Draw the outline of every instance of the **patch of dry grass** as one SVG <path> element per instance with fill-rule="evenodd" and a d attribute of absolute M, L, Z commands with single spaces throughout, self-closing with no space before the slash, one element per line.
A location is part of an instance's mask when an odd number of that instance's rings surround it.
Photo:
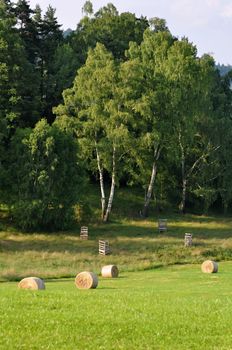
<path fill-rule="evenodd" d="M 228 218 L 202 217 L 190 216 L 168 216 L 168 231 L 164 233 L 158 233 L 157 226 L 157 219 L 145 220 L 120 220 L 107 224 L 94 224 L 89 227 L 90 240 L 84 241 L 79 239 L 79 228 L 67 233 L 35 233 L 27 234 L 10 230 L 0 232 L 0 280 L 16 280 L 29 275 L 35 275 L 44 278 L 51 278 L 70 277 L 83 270 L 91 270 L 99 273 L 103 264 L 116 264 L 123 271 L 143 270 L 165 265 L 193 263 L 199 263 L 206 259 L 223 260 L 232 260 L 232 221 Z M 98 255 L 98 239 L 108 239 L 112 250 L 112 255 L 104 257 Z M 184 232 L 191 232 L 193 236 L 193 245 L 190 249 L 184 247 Z"/>

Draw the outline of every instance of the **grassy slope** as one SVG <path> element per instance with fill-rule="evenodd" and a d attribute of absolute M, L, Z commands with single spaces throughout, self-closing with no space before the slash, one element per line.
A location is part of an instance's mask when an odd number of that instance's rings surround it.
<path fill-rule="evenodd" d="M 16 280 L 29 275 L 37 275 L 43 278 L 50 278 L 71 277 L 83 269 L 91 270 L 99 273 L 102 265 L 110 263 L 117 264 L 121 271 L 135 271 L 154 268 L 163 265 L 194 263 L 200 263 L 207 258 L 214 259 L 218 261 L 227 260 L 232 260 L 232 240 L 231 236 L 232 218 L 189 215 L 181 216 L 164 212 L 159 215 L 152 209 L 153 215 L 146 220 L 141 219 L 138 214 L 142 195 L 131 191 L 118 191 L 110 224 L 103 224 L 96 219 L 99 215 L 99 200 L 96 189 L 91 188 L 87 196 L 89 199 L 93 215 L 84 224 L 88 223 L 90 239 L 86 241 L 80 241 L 79 236 L 80 225 L 66 233 L 34 233 L 26 234 L 18 231 L 3 218 L 0 224 L 0 281 Z M 109 240 L 112 250 L 112 256 L 103 257 L 98 255 L 98 242 L 101 238 Z M 157 230 L 157 217 L 168 217 L 168 232 L 159 234 Z M 193 248 L 184 248 L 184 232 L 191 232 L 193 236 Z"/>
<path fill-rule="evenodd" d="M 224 260 L 232 260 L 232 244 L 231 231 L 232 223 L 231 219 L 201 218 L 188 216 L 184 218 L 174 217 L 169 217 L 169 228 L 167 233 L 158 234 L 155 221 L 122 221 L 104 225 L 89 225 L 90 239 L 82 242 L 79 237 L 79 229 L 65 234 L 57 233 L 50 234 L 46 233 L 25 234 L 13 231 L 0 231 L 1 244 L 0 253 L 0 280 L 13 280 L 29 275 L 37 275 L 44 278 L 53 277 L 70 277 L 84 269 L 92 270 L 98 273 L 102 265 L 110 263 L 117 264 L 122 271 L 129 271 L 149 269 L 162 265 L 193 263 L 200 263 L 208 257 L 219 261 Z M 109 239 L 113 253 L 109 256 L 103 257 L 98 255 L 98 238 Z M 193 248 L 184 248 L 184 233 L 190 231 L 193 235 Z"/>
<path fill-rule="evenodd" d="M 86 349 L 119 349 L 128 350 L 147 349 L 172 350 L 185 349 L 209 350 L 214 349 L 227 350 L 232 349 L 231 315 L 232 309 L 232 263 L 227 262 L 219 264 L 219 273 L 211 275 L 201 273 L 199 266 L 195 265 L 167 267 L 148 271 L 122 273 L 119 279 L 100 279 L 97 290 L 83 291 L 76 289 L 73 280 L 47 282 L 45 291 L 38 292 L 18 290 L 15 282 L 0 284 L 0 349 L 56 349 L 63 350 Z"/>

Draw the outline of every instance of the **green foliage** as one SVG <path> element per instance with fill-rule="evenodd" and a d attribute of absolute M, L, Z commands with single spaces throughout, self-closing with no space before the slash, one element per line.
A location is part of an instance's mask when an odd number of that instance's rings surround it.
<path fill-rule="evenodd" d="M 34 64 L 36 63 L 36 59 L 38 55 L 38 34 L 35 22 L 32 19 L 33 10 L 31 9 L 29 4 L 27 0 L 18 0 L 15 7 L 14 6 L 14 11 L 17 21 L 18 31 L 24 43 L 25 50 L 27 54 L 27 57 L 30 62 Z"/>
<path fill-rule="evenodd" d="M 36 80 L 37 80 L 38 76 L 34 71 L 32 63 L 28 61 L 27 52 L 20 34 L 15 28 L 16 24 L 16 19 L 11 12 L 9 15 L 5 10 L 4 5 L 0 1 L 0 73 L 0 88 L 1 92 L 0 101 L 0 120 L 4 119 L 4 123 L 8 125 L 8 127 L 14 127 L 20 125 L 21 127 L 28 126 L 33 126 L 38 119 L 38 92 Z"/>
<path fill-rule="evenodd" d="M 6 186 L 6 192 L 9 197 L 7 200 L 11 206 L 11 210 L 13 217 L 21 228 L 28 230 L 46 228 L 52 230 L 66 228 L 72 223 L 74 213 L 72 207 L 77 202 L 80 195 L 82 180 L 81 181 L 82 172 L 77 156 L 77 146 L 70 133 L 61 131 L 57 126 L 49 126 L 45 120 L 41 120 L 33 130 L 18 130 L 11 143 L 8 168 L 8 178 Z"/>
<path fill-rule="evenodd" d="M 232 201 L 232 159 L 230 149 L 232 135 L 231 114 L 232 99 L 230 66 L 216 66 L 213 58 L 207 55 L 198 58 L 196 47 L 185 38 L 177 39 L 171 34 L 164 19 L 155 17 L 149 20 L 143 17 L 137 18 L 132 12 L 120 13 L 112 3 L 107 4 L 94 14 L 92 1 L 86 1 L 83 7 L 84 17 L 77 26 L 76 30 L 65 38 L 56 17 L 55 9 L 49 5 L 44 15 L 38 4 L 33 10 L 27 0 L 18 0 L 15 4 L 8 0 L 0 0 L 0 184 L 1 200 L 7 199 L 6 188 L 13 188 L 10 198 L 18 198 L 17 218 L 26 201 L 30 217 L 35 210 L 42 219 L 43 211 L 38 210 L 44 205 L 35 198 L 32 202 L 20 198 L 22 192 L 14 189 L 20 181 L 8 175 L 12 169 L 9 159 L 15 160 L 10 144 L 22 160 L 27 163 L 28 146 L 20 141 L 35 131 L 17 130 L 17 136 L 13 137 L 17 128 L 32 128 L 42 116 L 51 124 L 54 120 L 53 107 L 61 103 L 62 90 L 65 102 L 54 110 L 58 117 L 55 128 L 77 136 L 83 168 L 88 170 L 90 175 L 108 182 L 111 177 L 113 199 L 114 186 L 121 183 L 140 184 L 143 189 L 148 189 L 145 200 L 147 204 L 150 199 L 156 203 L 163 203 L 167 207 L 176 207 L 178 202 L 183 211 L 187 205 L 206 211 L 215 203 L 223 207 L 225 211 L 230 209 Z M 31 167 L 25 167 L 25 174 L 16 162 L 15 178 L 26 177 L 26 170 L 30 175 Z M 46 186 L 49 182 L 46 174 L 41 173 L 38 182 Z M 101 187 L 102 208 L 107 198 Z"/>
<path fill-rule="evenodd" d="M 60 78 L 59 73 L 56 78 L 56 67 L 54 66 L 56 51 L 59 46 L 63 43 L 63 37 L 61 27 L 55 15 L 56 10 L 49 5 L 43 17 L 39 6 L 37 6 L 33 19 L 37 31 L 38 39 L 38 49 L 37 62 L 36 67 L 40 74 L 41 80 L 39 81 L 40 95 L 40 101 L 41 115 L 45 117 L 51 122 L 52 122 L 54 118 L 52 112 L 52 108 L 57 101 L 57 95 L 59 98 L 61 93 L 60 88 L 56 86 L 57 80 Z"/>
<path fill-rule="evenodd" d="M 166 21 L 167 20 L 163 19 L 157 17 L 156 17 L 149 19 L 150 28 L 155 32 L 165 32 L 169 31 L 168 27 L 167 26 Z"/>
<path fill-rule="evenodd" d="M 80 202 L 74 206 L 74 213 L 76 222 L 83 224 L 83 223 L 88 225 L 88 223 L 95 221 L 93 220 L 94 216 L 91 208 L 88 202 L 86 201 L 82 201 Z"/>
<path fill-rule="evenodd" d="M 62 92 L 71 86 L 75 77 L 77 69 L 80 65 L 77 59 L 76 60 L 76 55 L 74 51 L 69 43 L 65 43 L 58 46 L 55 52 L 53 65 L 54 73 L 55 85 L 56 87 L 53 93 L 53 106 L 57 105 L 61 102 L 62 98 Z"/>
<path fill-rule="evenodd" d="M 85 2 L 83 7 L 82 10 L 83 13 L 88 16 L 88 15 L 92 15 L 93 13 L 93 6 L 91 2 L 91 0 L 90 2 L 89 0 Z"/>
<path fill-rule="evenodd" d="M 94 50 L 90 49 L 86 63 L 83 67 L 79 69 L 72 88 L 67 90 L 64 94 L 64 105 L 60 105 L 54 110 L 60 120 L 74 117 L 77 121 L 75 131 L 79 138 L 79 142 L 82 150 L 82 155 L 88 162 L 90 170 L 99 175 L 101 188 L 102 198 L 104 190 L 104 182 L 103 178 L 105 171 L 109 174 L 112 180 L 113 188 L 112 192 L 113 194 L 115 184 L 119 182 L 124 170 L 124 162 L 126 155 L 133 146 L 133 136 L 130 132 L 130 128 L 133 124 L 133 114 L 129 115 L 124 108 L 121 96 L 123 95 L 123 86 L 120 79 L 120 66 L 102 44 L 97 44 Z M 103 207 L 103 216 L 105 211 Z"/>
<path fill-rule="evenodd" d="M 111 3 L 109 3 L 93 15 L 84 17 L 77 26 L 76 32 L 71 35 L 68 39 L 70 41 L 79 61 L 84 64 L 87 54 L 89 48 L 94 48 L 98 42 L 102 44 L 110 51 L 111 51 L 114 57 L 119 59 L 123 59 L 125 50 L 128 49 L 129 42 L 133 41 L 139 43 L 142 41 L 144 31 L 148 26 L 148 21 L 145 17 L 138 18 L 133 14 L 129 12 L 119 14 L 115 6 Z M 83 8 L 88 14 L 92 13 L 91 1 L 87 1 Z"/>
<path fill-rule="evenodd" d="M 4 1 L 0 1 L 0 92 L 0 175 L 0 192 L 3 190 L 2 185 L 5 175 L 6 170 L 7 154 L 9 140 L 15 129 L 17 126 L 33 125 L 37 117 L 35 110 L 36 98 L 30 98 L 32 92 L 36 94 L 36 90 L 33 90 L 34 84 L 31 64 L 27 61 L 26 54 L 23 44 L 19 34 L 15 29 L 16 22 L 16 18 L 14 17 L 12 7 L 7 7 Z"/>
<path fill-rule="evenodd" d="M 134 171 L 133 176 L 138 177 L 143 184 L 147 184 L 149 179 L 152 165 L 154 158 L 154 151 L 160 144 L 162 148 L 169 138 L 171 123 L 170 106 L 168 96 L 167 80 L 164 75 L 164 71 L 166 66 L 167 53 L 173 43 L 173 38 L 169 32 L 161 32 L 155 33 L 147 29 L 144 34 L 144 39 L 139 47 L 132 42 L 127 53 L 128 60 L 121 66 L 122 92 L 123 102 L 127 109 L 127 113 L 134 116 L 134 134 L 136 145 L 131 156 L 135 158 L 137 167 L 139 167 L 139 172 Z"/>

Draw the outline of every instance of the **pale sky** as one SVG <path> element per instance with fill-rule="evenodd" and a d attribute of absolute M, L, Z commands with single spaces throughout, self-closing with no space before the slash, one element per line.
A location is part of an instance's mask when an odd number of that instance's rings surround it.
<path fill-rule="evenodd" d="M 110 2 L 112 2 L 120 13 L 128 11 L 136 14 L 137 17 L 144 16 L 148 18 L 157 17 L 164 18 L 172 34 L 180 38 L 184 36 L 197 47 L 199 56 L 205 53 L 210 53 L 214 58 L 217 63 L 226 64 L 232 64 L 232 0 L 126 0 L 92 0 L 94 11 L 95 12 L 101 7 Z M 82 10 L 85 0 L 30 0 L 31 8 L 34 8 L 36 4 L 40 5 L 44 12 L 49 4 L 56 9 L 56 13 L 59 23 L 63 25 L 63 30 L 68 28 L 75 29 L 82 16 Z"/>

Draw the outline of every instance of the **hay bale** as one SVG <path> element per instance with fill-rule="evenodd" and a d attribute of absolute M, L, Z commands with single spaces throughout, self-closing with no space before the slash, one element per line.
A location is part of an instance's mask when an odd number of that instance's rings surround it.
<path fill-rule="evenodd" d="M 105 265 L 107 266 L 103 266 L 101 272 L 102 277 L 107 277 L 114 278 L 118 277 L 119 271 L 116 265 Z"/>
<path fill-rule="evenodd" d="M 40 290 L 44 290 L 45 289 L 45 285 L 43 280 L 37 277 L 28 277 L 23 279 L 19 282 L 18 287 L 22 289 Z"/>
<path fill-rule="evenodd" d="M 85 271 L 78 274 L 77 275 L 75 279 L 75 284 L 77 288 L 82 289 L 92 289 L 97 287 L 98 283 L 98 276 L 91 272 L 87 272 Z"/>
<path fill-rule="evenodd" d="M 218 264 L 216 262 L 209 260 L 207 260 L 202 263 L 201 268 L 202 272 L 207 273 L 214 273 L 218 272 Z"/>

